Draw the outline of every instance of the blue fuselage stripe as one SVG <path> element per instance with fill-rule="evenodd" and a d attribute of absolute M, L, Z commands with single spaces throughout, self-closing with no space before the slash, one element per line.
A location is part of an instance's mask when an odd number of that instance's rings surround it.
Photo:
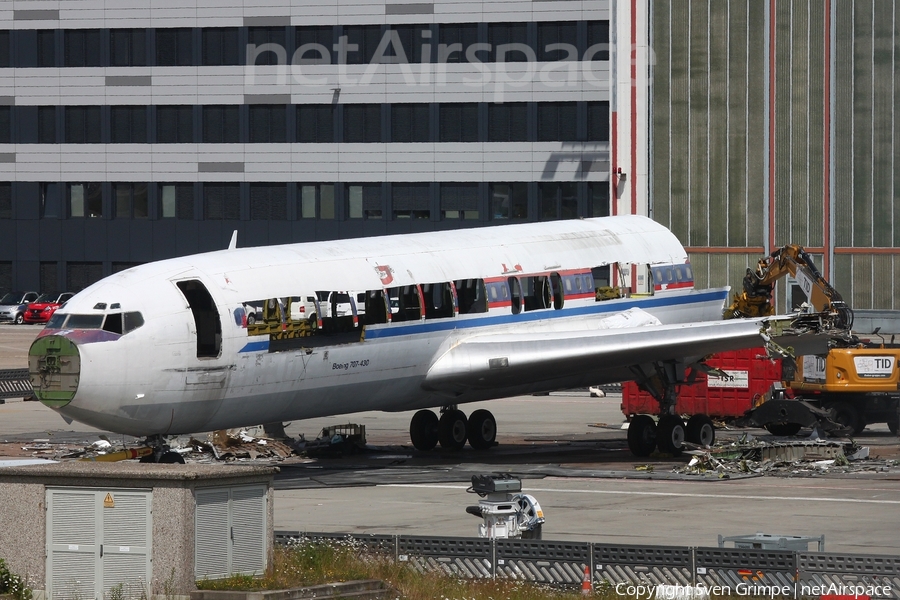
<path fill-rule="evenodd" d="M 680 306 L 717 301 L 724 302 L 728 294 L 727 290 L 714 291 L 672 296 L 652 296 L 644 298 L 631 298 L 629 302 L 616 301 L 598 302 L 593 304 L 557 310 L 549 309 L 514 314 L 490 315 L 452 319 L 444 319 L 407 324 L 397 323 L 365 329 L 365 339 L 370 340 L 437 332 L 504 325 L 551 319 L 564 318 L 620 312 L 633 307 L 645 309 Z M 269 339 L 249 342 L 238 351 L 242 353 L 249 352 L 268 351 Z"/>

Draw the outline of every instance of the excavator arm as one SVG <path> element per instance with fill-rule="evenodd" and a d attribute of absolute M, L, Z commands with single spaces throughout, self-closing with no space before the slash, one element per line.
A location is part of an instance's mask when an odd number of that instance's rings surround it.
<path fill-rule="evenodd" d="M 852 310 L 843 300 L 841 296 L 823 277 L 804 248 L 794 243 L 783 247 L 760 259 L 755 271 L 748 268 L 743 281 L 743 291 L 739 294 L 735 294 L 733 303 L 725 310 L 724 318 L 760 317 L 775 314 L 772 299 L 775 283 L 788 274 L 794 277 L 805 294 L 813 312 L 832 314 L 831 328 L 850 332 L 853 320 Z"/>

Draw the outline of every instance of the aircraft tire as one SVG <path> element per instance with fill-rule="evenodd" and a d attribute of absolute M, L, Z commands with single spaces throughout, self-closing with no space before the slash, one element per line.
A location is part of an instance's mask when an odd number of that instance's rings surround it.
<path fill-rule="evenodd" d="M 467 437 L 467 420 L 465 415 L 462 411 L 456 410 L 451 410 L 446 412 L 440 417 L 438 425 L 438 439 L 442 448 L 449 450 L 460 450 L 464 447 Z"/>
<path fill-rule="evenodd" d="M 479 450 L 487 449 L 494 445 L 497 431 L 496 420 L 490 411 L 484 409 L 480 409 L 473 412 L 468 419 L 467 428 L 467 436 L 470 446 Z"/>
<path fill-rule="evenodd" d="M 689 442 L 703 446 L 712 446 L 715 441 L 715 428 L 713 422 L 707 415 L 701 414 L 697 414 L 690 417 L 686 425 L 685 434 L 685 439 Z"/>
<path fill-rule="evenodd" d="M 670 454 L 674 456 L 680 455 L 683 449 L 683 443 L 685 439 L 685 427 L 684 423 L 680 417 L 673 415 L 664 415 L 660 417 L 657 427 L 657 447 L 660 452 Z"/>
<path fill-rule="evenodd" d="M 801 425 L 797 423 L 769 423 L 764 426 L 766 430 L 773 435 L 780 436 L 792 436 L 799 432 Z"/>
<path fill-rule="evenodd" d="M 438 418 L 433 411 L 425 409 L 416 412 L 410 423 L 410 436 L 412 444 L 417 450 L 424 451 L 429 451 L 434 449 L 438 442 Z"/>
<path fill-rule="evenodd" d="M 629 425 L 627 435 L 628 447 L 632 454 L 637 457 L 646 457 L 650 455 L 656 447 L 657 427 L 652 417 L 648 415 L 637 415 L 631 421 Z"/>

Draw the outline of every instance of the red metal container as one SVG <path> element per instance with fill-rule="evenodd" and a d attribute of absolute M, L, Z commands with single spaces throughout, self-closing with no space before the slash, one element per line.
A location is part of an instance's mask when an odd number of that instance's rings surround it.
<path fill-rule="evenodd" d="M 679 414 L 685 415 L 704 414 L 716 418 L 739 417 L 753 407 L 756 400 L 769 390 L 772 384 L 781 379 L 781 361 L 769 359 L 764 348 L 756 348 L 717 354 L 706 361 L 708 365 L 728 373 L 730 377 L 726 380 L 714 378 L 709 381 L 705 373 L 698 373 L 694 383 L 679 386 L 676 409 Z M 637 414 L 659 414 L 659 404 L 651 395 L 639 389 L 634 382 L 625 382 L 623 386 L 621 410 L 627 416 Z"/>

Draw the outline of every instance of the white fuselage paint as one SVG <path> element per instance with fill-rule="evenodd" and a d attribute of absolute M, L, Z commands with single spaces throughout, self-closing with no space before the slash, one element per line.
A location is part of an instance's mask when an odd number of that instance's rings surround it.
<path fill-rule="evenodd" d="M 141 311 L 145 324 L 113 341 L 77 343 L 81 364 L 78 388 L 71 403 L 57 409 L 62 415 L 103 429 L 135 435 L 175 434 L 373 410 L 398 411 L 463 403 L 547 389 L 562 382 L 524 381 L 519 385 L 451 397 L 423 389 L 423 379 L 437 356 L 468 336 L 535 330 L 542 332 L 585 330 L 602 326 L 602 320 L 636 306 L 665 324 L 719 320 L 728 288 L 712 290 L 677 289 L 652 295 L 596 302 L 593 296 L 566 301 L 563 307 L 511 314 L 510 307 L 493 307 L 486 313 L 365 326 L 365 341 L 270 352 L 266 336 L 251 336 L 236 316 L 248 300 L 304 295 L 315 290 L 374 290 L 395 286 L 503 276 L 563 272 L 615 264 L 683 264 L 687 257 L 682 245 L 664 227 L 641 217 L 615 217 L 322 243 L 228 250 L 152 263 L 111 276 L 78 294 L 59 313 L 66 314 L 90 313 L 98 303 L 118 303 L 124 311 Z M 217 357 L 197 358 L 197 325 L 177 281 L 200 280 L 212 297 L 221 325 L 221 350 Z M 71 335 L 66 330 L 45 330 L 42 335 Z M 566 383 L 584 385 L 603 381 L 573 379 Z M 627 373 L 609 373 L 610 381 L 627 378 Z"/>

